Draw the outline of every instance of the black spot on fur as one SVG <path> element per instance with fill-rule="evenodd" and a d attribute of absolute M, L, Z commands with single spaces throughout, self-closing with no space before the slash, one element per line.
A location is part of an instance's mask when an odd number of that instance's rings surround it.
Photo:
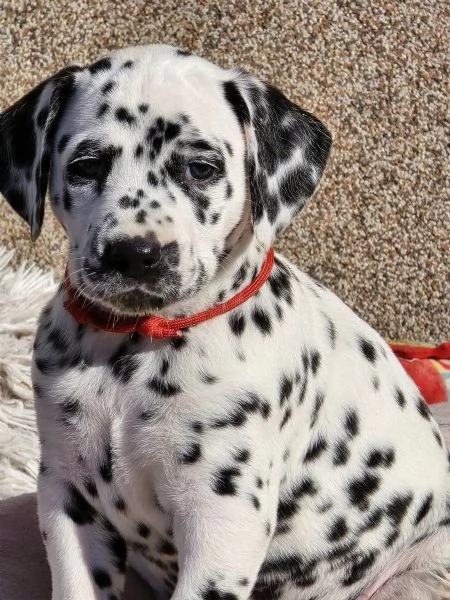
<path fill-rule="evenodd" d="M 237 401 L 238 399 L 237 407 L 232 410 L 230 414 L 223 418 L 217 420 L 212 423 L 212 427 L 217 428 L 221 428 L 231 426 L 236 427 L 240 427 L 246 422 L 249 415 L 259 412 L 264 419 L 268 418 L 271 412 L 270 406 L 267 401 L 256 394 L 250 391 L 238 396 Z"/>
<path fill-rule="evenodd" d="M 110 445 L 108 444 L 105 449 L 105 458 L 103 462 L 100 467 L 100 474 L 102 478 L 105 482 L 110 482 L 112 479 L 112 450 Z"/>
<path fill-rule="evenodd" d="M 314 496 L 318 490 L 312 479 L 310 477 L 306 477 L 295 483 L 291 489 L 284 493 L 279 502 L 277 512 L 277 521 L 276 534 L 278 535 L 287 532 L 289 529 L 288 521 L 296 514 L 299 509 L 299 501 L 305 496 Z"/>
<path fill-rule="evenodd" d="M 426 516 L 430 510 L 433 502 L 433 495 L 430 493 L 425 499 L 419 509 L 417 513 L 415 518 L 414 523 L 417 526 Z"/>
<path fill-rule="evenodd" d="M 361 351 L 366 359 L 373 364 L 376 360 L 377 356 L 375 347 L 371 342 L 366 339 L 361 338 L 359 341 L 359 344 Z"/>
<path fill-rule="evenodd" d="M 237 491 L 235 480 L 235 478 L 241 476 L 241 471 L 236 467 L 231 467 L 227 468 L 222 468 L 215 474 L 214 479 L 212 484 L 212 488 L 215 493 L 221 495 L 230 495 L 234 496 Z"/>
<path fill-rule="evenodd" d="M 89 67 L 89 71 L 91 74 L 95 74 L 101 71 L 105 71 L 111 69 L 112 64 L 110 58 L 104 58 L 94 63 Z"/>
<path fill-rule="evenodd" d="M 267 335 L 271 333 L 272 329 L 271 321 L 269 316 L 267 312 L 262 309 L 258 307 L 255 307 L 252 312 L 252 319 L 255 324 L 259 330 L 263 335 Z"/>
<path fill-rule="evenodd" d="M 139 207 L 140 203 L 139 199 L 135 198 L 131 198 L 130 196 L 126 195 L 120 198 L 118 203 L 120 208 L 125 209 L 131 208 L 135 208 Z"/>
<path fill-rule="evenodd" d="M 268 401 L 261 401 L 260 408 L 261 414 L 264 419 L 267 419 L 271 414 L 271 407 Z"/>
<path fill-rule="evenodd" d="M 392 448 L 385 450 L 372 450 L 368 456 L 366 461 L 367 467 L 371 468 L 384 467 L 390 467 L 393 463 L 395 459 L 395 452 Z"/>
<path fill-rule="evenodd" d="M 306 495 L 310 495 L 311 496 L 317 494 L 318 490 L 312 479 L 309 477 L 305 477 L 295 484 L 292 489 L 292 493 L 296 498 L 300 498 Z"/>
<path fill-rule="evenodd" d="M 425 420 L 430 420 L 431 415 L 430 411 L 428 407 L 425 403 L 421 397 L 417 398 L 416 406 L 419 413 Z"/>
<path fill-rule="evenodd" d="M 412 493 L 405 495 L 398 495 L 394 497 L 390 500 L 386 506 L 385 512 L 391 521 L 393 525 L 398 526 L 402 521 L 405 516 L 408 509 L 413 499 Z"/>
<path fill-rule="evenodd" d="M 251 495 L 251 501 L 253 505 L 256 510 L 260 510 L 261 506 L 260 500 L 255 496 L 253 495 Z"/>
<path fill-rule="evenodd" d="M 243 263 L 239 268 L 235 274 L 234 277 L 233 281 L 232 288 L 233 291 L 237 291 L 241 286 L 245 280 L 248 270 L 248 263 Z"/>
<path fill-rule="evenodd" d="M 136 122 L 136 118 L 129 112 L 127 108 L 123 107 L 119 107 L 115 112 L 115 116 L 118 121 L 122 123 L 126 123 L 128 125 L 134 125 Z"/>
<path fill-rule="evenodd" d="M 187 341 L 185 337 L 181 336 L 182 337 L 178 337 L 171 339 L 170 343 L 171 347 L 175 349 L 175 350 L 179 350 L 186 346 L 187 345 Z"/>
<path fill-rule="evenodd" d="M 75 398 L 66 398 L 61 404 L 61 410 L 63 414 L 62 421 L 67 425 L 71 425 L 73 417 L 77 416 L 80 412 L 80 402 Z"/>
<path fill-rule="evenodd" d="M 361 510 L 366 510 L 369 497 L 379 489 L 380 483 L 380 477 L 370 473 L 366 473 L 360 477 L 353 479 L 348 486 L 348 493 L 350 502 Z"/>
<path fill-rule="evenodd" d="M 134 155 L 136 158 L 140 158 L 143 154 L 143 146 L 140 144 L 138 144 L 135 149 Z"/>
<path fill-rule="evenodd" d="M 347 535 L 348 531 L 346 520 L 342 517 L 338 517 L 334 522 L 329 532 L 327 537 L 330 542 L 335 542 L 340 540 Z"/>
<path fill-rule="evenodd" d="M 380 550 L 373 550 L 369 552 L 361 552 L 357 553 L 351 557 L 350 563 L 347 569 L 347 573 L 341 583 L 345 586 L 352 586 L 366 576 L 367 572 L 374 564 Z"/>
<path fill-rule="evenodd" d="M 388 548 L 392 546 L 397 539 L 399 538 L 400 534 L 400 533 L 399 529 L 393 529 L 388 535 L 386 538 L 385 542 L 385 546 Z"/>
<path fill-rule="evenodd" d="M 302 362 L 305 373 L 309 368 L 310 363 L 310 359 L 309 355 L 306 350 L 302 352 Z"/>
<path fill-rule="evenodd" d="M 234 311 L 229 317 L 229 323 L 232 333 L 237 336 L 241 336 L 244 331 L 246 323 L 244 315 L 239 311 Z"/>
<path fill-rule="evenodd" d="M 285 426 L 292 416 L 292 411 L 290 407 L 288 407 L 285 411 L 283 415 L 283 417 L 280 423 L 279 430 L 281 431 Z"/>
<path fill-rule="evenodd" d="M 153 137 L 152 143 L 152 147 L 153 149 L 151 153 L 151 158 L 154 159 L 160 153 L 162 146 L 163 140 L 162 136 L 158 136 Z"/>
<path fill-rule="evenodd" d="M 315 460 L 319 458 L 322 454 L 328 448 L 328 444 L 323 437 L 319 437 L 313 441 L 309 446 L 306 453 L 304 458 L 304 462 L 310 462 Z"/>
<path fill-rule="evenodd" d="M 359 432 L 359 419 L 357 414 L 354 409 L 348 409 L 346 412 L 344 426 L 349 438 L 354 438 Z"/>
<path fill-rule="evenodd" d="M 201 448 L 199 443 L 193 443 L 186 451 L 181 457 L 181 462 L 185 464 L 193 464 L 198 461 L 201 457 Z"/>
<path fill-rule="evenodd" d="M 98 497 L 98 492 L 97 487 L 93 479 L 87 476 L 84 479 L 83 483 L 86 490 L 91 497 L 96 498 Z"/>
<path fill-rule="evenodd" d="M 216 587 L 216 583 L 212 582 L 208 582 L 208 586 L 202 589 L 200 594 L 201 600 L 240 600 L 234 593 L 222 591 Z"/>
<path fill-rule="evenodd" d="M 381 523 L 383 516 L 383 511 L 379 508 L 378 508 L 369 513 L 365 521 L 358 531 L 361 533 L 374 529 Z"/>
<path fill-rule="evenodd" d="M 112 526 L 111 526 L 109 531 L 109 535 L 107 541 L 108 546 L 113 558 L 113 563 L 119 572 L 124 573 L 126 570 L 127 550 L 127 546 L 125 540 L 116 532 Z"/>
<path fill-rule="evenodd" d="M 285 531 L 285 522 L 293 518 L 296 514 L 298 510 L 298 502 L 296 498 L 291 495 L 285 498 L 280 498 L 277 511 L 277 524 L 276 533 L 279 534 Z"/>
<path fill-rule="evenodd" d="M 395 388 L 395 399 L 398 404 L 401 408 L 404 408 L 406 401 L 405 397 L 403 393 L 399 388 Z"/>
<path fill-rule="evenodd" d="M 178 552 L 177 551 L 174 545 L 167 538 L 163 538 L 160 543 L 158 549 L 162 554 L 170 555 L 170 556 L 174 555 Z"/>
<path fill-rule="evenodd" d="M 176 123 L 169 122 L 165 130 L 164 135 L 165 139 L 168 141 L 175 139 L 179 134 L 180 132 L 180 126 Z"/>
<path fill-rule="evenodd" d="M 288 272 L 278 266 L 278 267 L 270 276 L 268 280 L 269 286 L 272 293 L 278 300 L 284 299 L 290 306 L 292 303 L 292 289 L 288 274 Z"/>
<path fill-rule="evenodd" d="M 121 68 L 126 69 L 131 69 L 134 65 L 134 61 L 130 60 L 128 60 L 123 63 Z"/>
<path fill-rule="evenodd" d="M 167 375 L 170 365 L 169 359 L 165 358 L 162 361 L 160 368 L 160 375 L 161 377 L 165 377 Z"/>
<path fill-rule="evenodd" d="M 111 358 L 109 362 L 113 375 L 123 383 L 128 383 L 139 367 L 139 361 L 137 357 L 129 353 L 128 345 L 125 343 L 120 345 L 118 349 Z"/>
<path fill-rule="evenodd" d="M 149 537 L 150 533 L 150 531 L 149 527 L 144 524 L 140 522 L 137 525 L 137 532 L 140 537 L 145 538 L 145 539 Z"/>
<path fill-rule="evenodd" d="M 140 224 L 144 224 L 146 221 L 147 213 L 148 212 L 143 209 L 142 209 L 138 211 L 135 217 L 135 219 L 136 223 Z"/>
<path fill-rule="evenodd" d="M 250 453 L 248 449 L 241 449 L 234 455 L 234 459 L 238 462 L 242 463 L 246 463 L 249 461 L 250 457 Z"/>
<path fill-rule="evenodd" d="M 52 329 L 48 335 L 48 342 L 52 344 L 55 350 L 60 353 L 64 353 L 69 351 L 70 347 L 66 336 L 63 331 L 56 329 Z"/>
<path fill-rule="evenodd" d="M 219 378 L 215 376 L 208 373 L 201 373 L 200 378 L 203 383 L 210 385 L 217 383 L 219 380 Z"/>
<path fill-rule="evenodd" d="M 324 396 L 323 392 L 319 391 L 316 395 L 313 410 L 311 416 L 310 426 L 312 429 L 315 425 L 317 421 L 320 410 L 324 402 Z"/>
<path fill-rule="evenodd" d="M 237 85 L 232 81 L 228 81 L 223 84 L 225 97 L 229 103 L 239 122 L 242 128 L 246 123 L 246 125 L 250 124 L 250 115 L 249 110 L 241 94 L 238 89 Z"/>
<path fill-rule="evenodd" d="M 337 333 L 336 327 L 333 321 L 328 317 L 326 317 L 327 323 L 327 330 L 332 348 L 334 349 L 336 345 L 336 341 Z"/>
<path fill-rule="evenodd" d="M 276 558 L 268 559 L 264 562 L 260 571 L 257 583 L 261 578 L 263 581 L 276 579 L 281 582 L 291 581 L 297 588 L 307 588 L 314 584 L 317 580 L 317 574 L 316 570 L 317 564 L 317 559 L 307 560 L 297 554 L 288 555 L 284 554 Z M 266 598 L 272 598 L 272 596 L 266 596 Z"/>
<path fill-rule="evenodd" d="M 162 396 L 166 397 L 170 397 L 175 395 L 181 392 L 181 388 L 177 384 L 168 382 L 157 377 L 154 377 L 148 381 L 147 386 L 153 391 Z"/>
<path fill-rule="evenodd" d="M 349 557 L 358 545 L 354 539 L 353 541 L 349 542 L 344 542 L 333 547 L 327 554 L 327 558 L 332 568 L 335 566 L 341 566 L 343 557 Z"/>
<path fill-rule="evenodd" d="M 300 405 L 303 403 L 306 395 L 308 380 L 306 373 L 305 374 L 301 383 L 297 404 Z"/>
<path fill-rule="evenodd" d="M 436 441 L 440 447 L 444 447 L 443 446 L 442 438 L 438 431 L 434 430 L 433 429 L 433 434 Z"/>
<path fill-rule="evenodd" d="M 311 368 L 313 375 L 316 375 L 321 363 L 321 357 L 319 352 L 315 350 L 311 353 Z"/>
<path fill-rule="evenodd" d="M 283 406 L 284 402 L 288 400 L 292 393 L 293 387 L 293 383 L 292 379 L 287 377 L 286 375 L 282 375 L 280 383 L 279 402 L 281 407 Z"/>
<path fill-rule="evenodd" d="M 125 500 L 121 497 L 119 497 L 115 499 L 114 504 L 115 508 L 119 511 L 122 512 L 126 512 L 127 507 L 126 504 Z"/>
<path fill-rule="evenodd" d="M 65 501 L 64 508 L 65 513 L 78 525 L 93 524 L 97 516 L 97 512 L 95 508 L 90 505 L 78 490 L 71 482 L 66 485 L 67 493 L 67 497 Z"/>
<path fill-rule="evenodd" d="M 108 111 L 110 107 L 108 103 L 102 103 L 99 108 L 97 112 L 97 117 L 100 118 Z"/>
<path fill-rule="evenodd" d="M 149 171 L 147 175 L 147 180 L 150 185 L 154 187 L 155 187 L 158 185 L 158 181 L 154 173 L 155 172 Z"/>
<path fill-rule="evenodd" d="M 204 430 L 202 423 L 201 423 L 197 421 L 193 423 L 192 424 L 192 430 L 199 434 L 202 434 Z"/>
<path fill-rule="evenodd" d="M 108 81 L 101 89 L 102 93 L 105 94 L 109 93 L 116 85 L 116 82 L 112 81 Z"/>
<path fill-rule="evenodd" d="M 105 570 L 98 568 L 93 568 L 93 577 L 96 584 L 100 589 L 111 587 L 112 581 L 110 576 Z"/>

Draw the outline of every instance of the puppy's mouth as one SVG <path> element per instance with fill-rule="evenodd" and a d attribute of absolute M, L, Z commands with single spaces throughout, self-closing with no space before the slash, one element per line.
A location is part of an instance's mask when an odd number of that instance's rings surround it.
<path fill-rule="evenodd" d="M 118 273 L 105 273 L 86 266 L 82 271 L 73 275 L 67 274 L 69 284 L 73 291 L 75 297 L 79 298 L 86 310 L 97 309 L 110 312 L 114 315 L 133 316 L 147 316 L 159 311 L 179 299 L 178 277 L 168 276 L 165 281 L 161 280 L 152 282 L 140 282 L 124 277 Z"/>
<path fill-rule="evenodd" d="M 157 312 L 169 304 L 171 304 L 170 300 L 162 296 L 146 292 L 138 288 L 131 290 L 117 293 L 113 295 L 109 294 L 101 297 L 90 298 L 103 309 L 107 309 L 114 313 L 119 313 L 125 316 L 145 316 Z"/>

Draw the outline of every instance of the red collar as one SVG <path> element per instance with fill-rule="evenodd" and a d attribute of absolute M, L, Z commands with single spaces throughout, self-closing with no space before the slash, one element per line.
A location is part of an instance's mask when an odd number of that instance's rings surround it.
<path fill-rule="evenodd" d="M 124 317 L 116 319 L 111 313 L 94 307 L 85 307 L 86 299 L 76 295 L 76 290 L 70 286 L 68 276 L 64 281 L 65 289 L 68 295 L 68 300 L 64 303 L 64 307 L 80 325 L 88 325 L 107 332 L 120 333 L 131 333 L 136 332 L 146 337 L 161 338 L 181 337 L 183 329 L 196 325 L 232 310 L 246 301 L 259 290 L 269 277 L 274 263 L 274 250 L 271 248 L 259 274 L 249 285 L 227 301 L 223 303 L 189 317 L 174 319 L 167 319 L 158 316 L 138 317 Z"/>

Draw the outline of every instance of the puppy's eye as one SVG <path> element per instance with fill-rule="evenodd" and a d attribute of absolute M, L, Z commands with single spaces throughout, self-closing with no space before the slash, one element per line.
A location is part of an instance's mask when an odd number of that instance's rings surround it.
<path fill-rule="evenodd" d="M 99 177 L 103 169 L 102 161 L 98 158 L 85 158 L 73 162 L 69 164 L 67 169 L 69 176 L 73 176 L 79 178 L 93 180 Z"/>
<path fill-rule="evenodd" d="M 204 162 L 197 161 L 189 162 L 186 168 L 186 177 L 188 180 L 201 181 L 207 181 L 213 176 L 216 171 L 216 167 L 208 163 Z"/>

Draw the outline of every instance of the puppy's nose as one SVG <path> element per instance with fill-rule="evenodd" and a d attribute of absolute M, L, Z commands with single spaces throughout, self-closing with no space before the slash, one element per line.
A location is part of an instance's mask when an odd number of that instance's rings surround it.
<path fill-rule="evenodd" d="M 117 271 L 124 275 L 137 279 L 142 279 L 148 277 L 152 268 L 159 262 L 161 255 L 161 248 L 160 244 L 149 241 L 141 237 L 134 237 L 121 239 L 113 242 L 107 242 L 104 249 L 102 257 L 102 266 L 107 271 Z"/>

